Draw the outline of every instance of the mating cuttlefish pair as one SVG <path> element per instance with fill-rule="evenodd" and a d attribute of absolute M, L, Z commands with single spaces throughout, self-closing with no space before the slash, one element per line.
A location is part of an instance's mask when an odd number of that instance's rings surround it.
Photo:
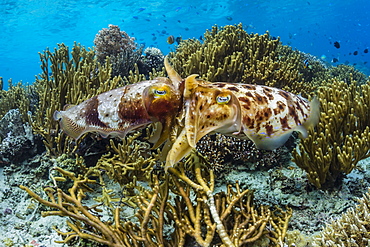
<path fill-rule="evenodd" d="M 197 79 L 197 75 L 190 75 L 184 81 L 171 66 L 165 58 L 165 65 L 169 78 L 161 77 L 128 85 L 106 92 L 87 100 L 80 104 L 69 108 L 64 111 L 56 111 L 53 118 L 59 121 L 62 130 L 68 135 L 76 139 L 88 132 L 98 132 L 104 137 L 110 135 L 124 138 L 128 132 L 145 127 L 152 123 L 157 123 L 156 132 L 150 140 L 157 147 L 167 140 L 167 151 L 165 170 L 171 167 L 190 153 L 200 139 L 207 134 L 216 132 L 235 137 L 252 140 L 257 148 L 271 150 L 283 145 L 294 131 L 300 132 L 303 138 L 308 137 L 307 129 L 317 124 L 319 119 L 319 101 L 315 97 L 311 102 L 299 96 L 280 89 L 259 85 L 219 82 L 213 83 Z M 177 134 L 175 130 L 180 130 Z"/>

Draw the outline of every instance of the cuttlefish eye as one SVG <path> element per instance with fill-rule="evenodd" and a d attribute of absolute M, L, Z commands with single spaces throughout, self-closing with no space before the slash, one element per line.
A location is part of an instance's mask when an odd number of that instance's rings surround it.
<path fill-rule="evenodd" d="M 154 97 L 159 97 L 163 96 L 167 94 L 167 90 L 165 89 L 154 89 L 153 94 L 154 92 Z"/>
<path fill-rule="evenodd" d="M 219 94 L 216 98 L 216 102 L 219 104 L 226 104 L 231 100 L 231 96 L 229 94 L 225 95 L 227 94 Z"/>

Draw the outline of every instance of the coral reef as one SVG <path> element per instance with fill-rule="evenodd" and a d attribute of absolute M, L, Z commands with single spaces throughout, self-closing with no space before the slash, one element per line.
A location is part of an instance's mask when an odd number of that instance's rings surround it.
<path fill-rule="evenodd" d="M 55 210 L 42 212 L 43 216 L 59 215 L 68 217 L 67 225 L 72 229 L 68 232 L 57 231 L 65 237 L 62 243 L 68 243 L 76 237 L 87 239 L 110 246 L 156 246 L 161 245 L 184 246 L 188 238 L 192 237 L 199 245 L 206 246 L 222 243 L 226 246 L 241 246 L 255 241 L 262 237 L 269 239 L 271 246 L 279 246 L 283 243 L 291 214 L 291 209 L 283 210 L 279 208 L 271 209 L 266 206 L 255 206 L 252 202 L 252 193 L 247 189 L 242 191 L 237 182 L 235 186 L 229 185 L 226 192 L 221 192 L 214 194 L 214 176 L 211 170 L 205 169 L 204 164 L 194 152 L 187 162 L 169 170 L 170 174 L 163 176 L 152 172 L 148 184 L 149 188 L 138 185 L 138 181 L 128 184 L 135 192 L 131 197 L 131 205 L 138 209 L 135 214 L 136 220 L 123 220 L 120 213 L 124 208 L 122 198 L 115 197 L 102 181 L 102 166 L 98 174 L 88 173 L 84 176 L 69 172 L 58 167 L 52 169 L 61 175 L 51 174 L 53 184 L 44 189 L 49 199 L 44 199 L 23 185 L 19 186 L 28 192 L 35 200 Z M 88 206 L 85 201 L 89 193 L 101 187 L 109 212 L 104 212 L 103 203 Z M 66 193 L 57 185 L 68 180 L 72 181 L 73 185 Z M 174 225 L 174 228 L 166 229 L 170 225 Z M 100 180 L 93 179 L 94 175 Z M 102 218 L 108 214 L 108 218 Z"/>
<path fill-rule="evenodd" d="M 331 77 L 335 77 L 337 80 L 342 81 L 349 83 L 353 80 L 357 82 L 357 84 L 366 84 L 367 82 L 368 77 L 364 74 L 352 66 L 341 64 L 339 64 L 339 65 L 335 67 L 331 67 L 329 70 L 329 74 Z"/>
<path fill-rule="evenodd" d="M 98 94 L 118 87 L 123 84 L 122 78 L 118 77 L 111 78 L 111 68 L 109 60 L 103 65 L 97 62 L 95 58 L 95 54 L 92 50 L 88 50 L 78 44 L 74 45 L 70 54 L 68 47 L 61 43 L 59 47 L 52 52 L 47 50 L 40 54 L 42 74 L 38 76 L 34 85 L 36 91 L 40 100 L 32 117 L 31 125 L 34 131 L 43 137 L 45 145 L 49 153 L 56 155 L 68 152 L 75 147 L 68 136 L 59 131 L 59 127 L 58 122 L 54 121 L 53 117 L 54 111 L 62 109 L 65 105 L 72 104 L 78 104 L 86 99 Z"/>
<path fill-rule="evenodd" d="M 320 235 L 313 244 L 313 246 L 322 246 L 329 247 L 342 246 L 346 247 L 355 246 L 370 246 L 370 236 L 369 232 L 370 224 L 370 217 L 369 213 L 370 207 L 370 188 L 369 192 L 364 194 L 363 197 L 358 200 L 359 204 L 355 208 L 351 208 L 338 219 L 333 220 L 329 223 L 326 226 L 320 234 Z"/>
<path fill-rule="evenodd" d="M 279 39 L 272 39 L 268 33 L 262 35 L 256 34 L 248 34 L 243 28 L 242 24 L 234 26 L 230 25 L 222 27 L 214 26 L 204 34 L 204 42 L 202 43 L 197 39 L 182 40 L 176 50 L 169 55 L 175 70 L 183 77 L 193 74 L 199 74 L 202 79 L 209 81 L 235 82 L 264 85 L 281 88 L 297 94 L 304 93 L 309 86 L 302 83 L 302 76 L 299 72 L 301 64 L 301 57 L 299 53 L 286 46 L 282 45 Z"/>
<path fill-rule="evenodd" d="M 234 168 L 236 164 L 243 164 L 251 170 L 272 168 L 290 159 L 290 152 L 293 146 L 292 143 L 295 141 L 289 141 L 284 146 L 274 150 L 265 150 L 257 149 L 251 140 L 245 140 L 236 138 L 231 136 L 227 136 L 216 133 L 218 134 L 204 136 L 197 144 L 196 150 L 203 155 L 214 171 L 217 177 L 221 178 Z"/>
<path fill-rule="evenodd" d="M 157 71 L 161 71 L 164 66 L 164 56 L 162 52 L 158 48 L 152 47 L 148 47 L 143 51 L 144 55 L 142 55 L 140 60 L 138 64 L 140 73 L 144 74 L 149 77 L 149 72 Z"/>
<path fill-rule="evenodd" d="M 307 171 L 309 180 L 318 188 L 329 188 L 340 182 L 341 175 L 350 173 L 356 166 L 359 161 L 370 156 L 370 127 L 367 117 L 370 113 L 370 81 L 360 86 L 352 78 L 350 82 L 344 82 L 337 79 L 332 79 L 327 82 L 327 84 L 319 88 L 317 94 L 321 104 L 321 115 L 319 123 L 314 130 L 310 130 L 309 137 L 301 141 L 298 147 L 293 153 L 294 162 L 300 167 Z"/>
<path fill-rule="evenodd" d="M 94 40 L 95 48 L 95 53 L 99 62 L 103 65 L 108 57 L 112 65 L 112 76 L 116 76 L 120 75 L 122 78 L 128 76 L 129 72 L 134 70 L 134 67 L 141 57 L 142 49 L 137 49 L 137 45 L 134 41 L 134 38 L 130 37 L 126 32 L 120 30 L 120 28 L 116 25 L 109 25 L 108 28 L 104 28 L 97 33 Z"/>
<path fill-rule="evenodd" d="M 0 118 L 2 118 L 9 110 L 14 109 L 19 109 L 21 116 L 23 122 L 27 122 L 28 118 L 27 114 L 30 109 L 31 101 L 31 96 L 33 88 L 29 86 L 24 86 L 21 82 L 14 86 L 10 79 L 9 84 L 9 89 L 5 90 L 1 89 L 0 92 Z"/>
<path fill-rule="evenodd" d="M 151 70 L 161 71 L 163 55 L 152 47 L 141 55 L 130 37 L 123 35 L 117 26 L 112 26 L 100 34 L 117 34 L 117 39 L 126 39 L 127 50 L 135 54 L 108 52 L 116 45 L 126 45 L 123 41 L 101 48 L 100 59 L 94 51 L 75 44 L 71 52 L 63 43 L 53 52 L 48 50 L 40 54 L 42 73 L 38 77 L 34 87 L 39 101 L 30 120 L 25 113 L 32 107 L 32 102 L 27 101 L 27 90 L 12 86 L 8 92 L 0 91 L 1 114 L 5 115 L 11 109 L 20 108 L 7 114 L 16 114 L 13 121 L 28 138 L 29 128 L 25 122 L 30 121 L 34 132 L 43 138 L 48 154 L 56 155 L 55 161 L 46 155 L 36 157 L 31 161 L 16 160 L 16 153 L 7 158 L 3 153 L 0 169 L 0 185 L 0 190 L 2 226 L 9 228 L 10 222 L 18 222 L 14 230 L 25 234 L 33 231 L 31 223 L 23 223 L 20 219 L 35 224 L 41 209 L 43 216 L 62 216 L 68 219 L 68 229 L 61 225 L 56 230 L 62 237 L 61 243 L 77 246 L 90 241 L 95 245 L 123 246 L 282 246 L 287 243 L 297 244 L 301 235 L 288 232 L 288 225 L 307 234 L 317 230 L 331 216 L 336 216 L 352 205 L 352 197 L 360 194 L 370 183 L 366 165 L 363 170 L 353 170 L 361 160 L 369 156 L 369 129 L 366 116 L 369 116 L 369 82 L 364 82 L 362 74 L 348 74 L 352 67 L 326 67 L 320 60 L 282 45 L 278 39 L 272 39 L 269 35 L 247 34 L 240 25 L 235 26 L 215 27 L 204 35 L 204 43 L 194 39 L 181 41 L 176 51 L 170 54 L 172 64 L 183 77 L 195 73 L 210 81 L 244 82 L 274 86 L 307 96 L 317 94 L 322 106 L 320 123 L 293 153 L 294 161 L 307 172 L 309 181 L 319 188 L 334 188 L 338 190 L 326 192 L 316 190 L 308 182 L 302 170 L 284 161 L 294 143 L 277 151 L 265 152 L 254 149 L 250 141 L 238 140 L 221 135 L 207 136 L 198 143 L 199 155 L 195 152 L 165 173 L 163 169 L 163 153 L 159 150 L 151 150 L 147 140 L 155 126 L 133 133 L 122 140 L 102 140 L 93 134 L 76 143 L 60 131 L 58 124 L 52 120 L 54 112 L 69 104 L 77 104 L 88 98 L 117 87 L 151 78 L 160 73 L 147 73 Z M 338 230 L 344 239 L 353 237 L 359 244 L 363 228 L 367 221 L 360 212 L 368 210 L 367 206 L 360 207 L 342 219 L 345 230 Z M 19 185 L 34 199 L 25 200 L 26 193 L 22 194 L 23 206 L 13 205 L 20 200 L 14 188 Z M 2 238 L 2 243 L 30 243 L 31 239 L 15 236 L 15 240 Z M 329 244 L 335 232 L 328 229 L 319 241 Z M 8 127 L 0 127 L 4 139 L 1 148 L 7 144 Z M 4 183 L 2 176 L 3 168 L 7 176 L 23 171 Z M 112 77 L 112 67 L 116 74 L 126 76 L 125 82 L 119 77 Z M 340 187 L 335 187 L 344 175 L 350 173 Z M 130 69 L 124 69 L 122 63 L 130 63 Z M 367 194 L 362 201 L 367 205 L 369 198 Z M 54 236 L 45 223 L 49 236 Z M 58 218 L 57 225 L 64 222 Z M 11 193 L 16 199 L 8 198 Z M 65 155 L 75 153 L 75 157 Z M 36 237 L 40 232 L 32 232 Z"/>
<path fill-rule="evenodd" d="M 35 143 L 35 138 L 32 132 L 32 129 L 28 122 L 24 123 L 22 120 L 22 116 L 18 109 L 12 109 L 7 112 L 4 117 L 0 119 L 0 136 L 2 140 L 0 143 L 0 160 L 3 162 L 19 162 L 33 156 L 37 153 L 37 147 L 38 147 Z"/>
<path fill-rule="evenodd" d="M 99 62 L 104 63 L 107 57 L 116 57 L 127 50 L 134 51 L 137 47 L 136 43 L 134 42 L 134 38 L 132 38 L 125 32 L 120 30 L 119 26 L 113 25 L 109 25 L 108 28 L 104 28 L 97 33 L 94 40 L 95 48 L 95 52 Z"/>

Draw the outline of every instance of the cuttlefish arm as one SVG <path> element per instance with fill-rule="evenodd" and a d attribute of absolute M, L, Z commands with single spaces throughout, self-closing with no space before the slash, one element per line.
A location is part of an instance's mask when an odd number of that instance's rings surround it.
<path fill-rule="evenodd" d="M 233 133 L 241 131 L 241 112 L 240 105 L 237 99 L 230 90 L 219 88 L 208 88 L 202 85 L 202 81 L 195 80 L 197 75 L 190 75 L 185 81 L 184 102 L 185 100 L 185 126 L 173 145 L 167 156 L 165 168 L 171 167 L 191 152 L 192 148 L 194 148 L 197 142 L 205 135 L 212 132 L 228 132 Z"/>
<path fill-rule="evenodd" d="M 172 84 L 171 79 L 160 77 L 152 80 L 135 83 L 103 93 L 85 101 L 78 105 L 69 108 L 63 111 L 56 111 L 54 114 L 54 119 L 60 122 L 61 129 L 68 135 L 77 140 L 84 134 L 90 132 L 98 132 L 104 137 L 110 135 L 124 138 L 128 132 L 145 127 L 151 123 L 156 122 L 160 122 L 163 126 L 160 131 L 165 135 L 169 133 L 174 117 L 177 113 L 181 103 L 180 100 L 181 96 L 177 89 Z M 165 138 L 161 136 L 156 142 L 162 142 Z"/>
<path fill-rule="evenodd" d="M 167 74 L 171 81 L 173 86 L 177 89 L 180 90 L 182 81 L 183 81 L 179 74 L 178 74 L 170 64 L 168 60 L 168 56 L 166 56 L 164 60 L 164 63 Z"/>

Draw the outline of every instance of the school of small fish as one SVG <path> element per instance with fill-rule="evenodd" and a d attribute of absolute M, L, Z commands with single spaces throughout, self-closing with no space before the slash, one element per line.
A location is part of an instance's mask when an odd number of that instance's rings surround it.
<path fill-rule="evenodd" d="M 156 148 L 165 142 L 166 156 L 165 170 L 173 166 L 183 158 L 188 155 L 202 137 L 210 133 L 219 133 L 253 141 L 257 148 L 271 150 L 282 146 L 294 131 L 300 132 L 303 138 L 307 137 L 307 129 L 317 124 L 319 120 L 319 101 L 315 97 L 311 102 L 299 96 L 280 89 L 260 85 L 220 82 L 209 82 L 197 79 L 197 75 L 190 75 L 184 81 L 171 66 L 166 57 L 165 65 L 169 78 L 161 77 L 132 84 L 103 93 L 85 101 L 78 105 L 54 113 L 54 119 L 60 122 L 61 129 L 68 135 L 76 139 L 89 132 L 99 132 L 103 137 L 112 136 L 125 137 L 128 132 L 145 127 L 152 123 L 157 124 L 156 132 L 150 140 Z"/>

